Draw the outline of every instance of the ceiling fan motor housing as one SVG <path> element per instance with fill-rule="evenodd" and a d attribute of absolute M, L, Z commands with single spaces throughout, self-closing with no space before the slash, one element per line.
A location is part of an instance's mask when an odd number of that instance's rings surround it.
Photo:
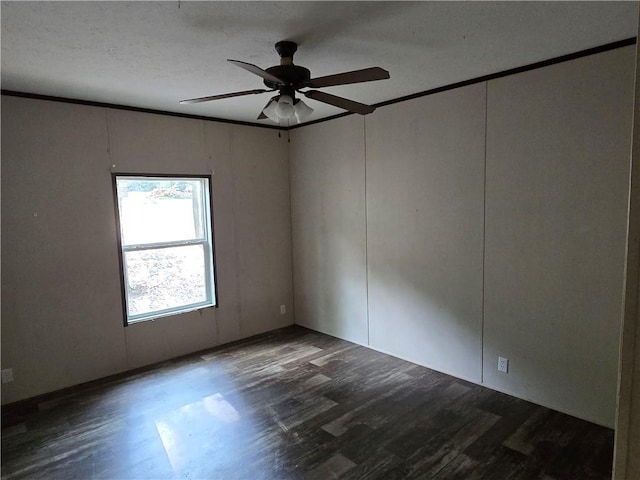
<path fill-rule="evenodd" d="M 267 72 L 277 77 L 296 89 L 302 87 L 302 84 L 310 79 L 310 72 L 307 68 L 291 64 L 286 65 L 279 65 L 270 67 L 266 69 Z M 278 89 L 282 86 L 268 80 L 263 80 L 266 86 L 273 89 Z"/>
<path fill-rule="evenodd" d="M 267 68 L 267 72 L 282 80 L 295 89 L 302 87 L 302 84 L 310 79 L 310 71 L 304 67 L 293 65 L 293 56 L 297 49 L 297 43 L 289 41 L 280 41 L 275 44 L 275 49 L 281 58 L 281 64 Z M 268 80 L 263 80 L 266 86 L 273 89 L 280 89 L 282 86 Z"/>

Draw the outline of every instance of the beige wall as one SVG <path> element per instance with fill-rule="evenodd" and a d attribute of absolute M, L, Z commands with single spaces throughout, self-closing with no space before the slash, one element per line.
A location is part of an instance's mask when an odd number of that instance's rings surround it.
<path fill-rule="evenodd" d="M 241 338 L 282 327 L 293 323 L 294 318 L 292 280 L 291 237 L 288 151 L 286 138 L 280 138 L 275 130 L 246 127 L 234 127 L 232 145 L 233 159 L 234 195 L 233 199 L 235 226 L 237 285 L 239 297 L 240 334 Z M 284 305 L 288 312 L 284 315 L 280 315 L 280 305 Z"/>
<path fill-rule="evenodd" d="M 614 471 L 613 480 L 630 480 L 640 478 L 640 270 L 640 48 L 636 47 L 635 96 L 634 128 L 631 167 L 630 200 L 627 243 L 626 272 L 626 284 L 624 304 L 624 317 L 621 342 L 618 401 L 616 428 Z"/>
<path fill-rule="evenodd" d="M 614 422 L 628 193 L 628 156 L 632 112 L 633 48 L 624 48 L 488 82 L 485 275 L 484 382 L 488 386 L 612 427 Z M 510 371 L 508 376 L 496 371 L 497 356 L 510 358 Z"/>
<path fill-rule="evenodd" d="M 481 362 L 482 274 L 483 206 L 485 118 L 485 84 L 481 83 L 382 108 L 366 119 L 367 255 L 368 265 L 370 346 L 450 374 L 477 382 L 481 381 Z"/>
<path fill-rule="evenodd" d="M 364 258 L 368 273 L 367 295 L 347 296 L 338 289 L 328 295 L 333 311 L 358 310 L 356 303 L 367 301 L 369 342 L 356 341 L 387 352 L 612 427 L 615 409 L 616 367 L 622 291 L 632 87 L 633 47 L 626 48 L 381 108 L 366 118 L 363 134 L 351 126 L 349 140 L 339 139 L 353 152 L 365 151 L 364 166 L 351 170 L 348 183 L 331 182 L 331 195 L 316 194 L 308 203 L 303 192 L 324 191 L 323 182 L 339 178 L 331 145 L 338 130 L 321 123 L 293 131 L 297 146 L 289 152 L 292 166 L 292 202 L 294 238 L 313 232 L 299 248 L 294 240 L 295 300 L 304 299 L 304 319 L 313 318 L 313 328 L 340 336 L 332 318 L 308 301 L 315 289 L 328 290 L 325 280 L 309 258 L 341 234 L 335 226 L 329 234 L 321 226 L 319 212 L 348 210 L 352 218 L 366 217 L 365 243 L 352 253 L 353 258 Z M 329 254 L 321 271 L 340 271 L 343 256 Z M 366 184 L 365 204 L 354 203 L 351 188 Z M 497 355 L 510 358 L 510 373 L 497 373 Z"/>
<path fill-rule="evenodd" d="M 2 386 L 3 404 L 173 357 L 293 323 L 290 243 L 289 180 L 286 142 L 276 131 L 173 117 L 2 96 L 2 367 L 14 369 L 15 382 Z M 116 172 L 213 174 L 215 238 L 219 308 L 212 308 L 123 327 L 113 196 L 110 171 Z M 280 316 L 279 305 L 286 304 L 287 314 Z"/>
<path fill-rule="evenodd" d="M 313 128 L 303 128 L 291 132 L 291 180 L 294 283 L 297 287 L 295 302 L 295 323 L 361 344 L 367 344 L 367 329 L 365 216 L 364 123 L 362 116 L 349 116 L 320 124 Z"/>

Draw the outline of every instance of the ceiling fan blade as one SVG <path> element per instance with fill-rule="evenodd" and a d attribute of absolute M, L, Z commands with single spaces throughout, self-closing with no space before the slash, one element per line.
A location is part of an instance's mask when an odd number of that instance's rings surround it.
<path fill-rule="evenodd" d="M 243 91 L 237 92 L 217 95 L 197 98 L 191 99 L 183 100 L 178 103 L 182 104 L 188 104 L 204 102 L 234 97 L 255 94 L 259 94 L 273 91 L 274 90 L 258 89 L 253 90 Z"/>
<path fill-rule="evenodd" d="M 248 63 L 236 60 L 228 59 L 227 61 L 254 74 L 259 76 L 266 80 L 278 85 L 287 85 L 287 83 L 279 78 L 260 68 L 255 65 Z"/>
<path fill-rule="evenodd" d="M 316 88 L 372 81 L 381 80 L 390 78 L 389 72 L 379 67 L 373 67 L 364 69 L 337 74 L 320 77 L 309 80 L 303 84 L 309 87 Z"/>
<path fill-rule="evenodd" d="M 329 94 L 321 91 L 311 90 L 312 91 L 302 92 L 306 97 L 325 103 L 356 113 L 363 115 L 371 113 L 375 110 L 375 107 L 367 105 L 344 98 Z"/>

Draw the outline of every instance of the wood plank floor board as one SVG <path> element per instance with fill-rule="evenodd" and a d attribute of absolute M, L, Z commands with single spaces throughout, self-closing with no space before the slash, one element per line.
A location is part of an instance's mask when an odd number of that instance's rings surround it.
<path fill-rule="evenodd" d="M 439 429 L 432 429 L 431 434 L 421 445 L 405 458 L 401 470 L 406 478 L 429 478 L 437 474 L 446 467 L 451 461 L 460 456 L 460 452 L 468 445 L 473 442 L 495 423 L 497 416 L 487 413 L 476 413 L 472 415 L 451 417 L 454 421 Z"/>
<path fill-rule="evenodd" d="M 356 466 L 341 476 L 340 478 L 346 480 L 356 480 L 370 478 L 388 478 L 384 475 L 402 462 L 402 460 L 384 449 L 377 449 L 373 454 L 369 454 L 359 462 L 356 462 Z"/>
<path fill-rule="evenodd" d="M 602 480 L 610 478 L 613 447 L 613 431 L 357 345 L 299 327 L 289 327 L 224 346 L 3 407 L 1 479 L 53 478 L 104 479 L 190 479 L 285 480 L 324 479 L 543 480 Z"/>

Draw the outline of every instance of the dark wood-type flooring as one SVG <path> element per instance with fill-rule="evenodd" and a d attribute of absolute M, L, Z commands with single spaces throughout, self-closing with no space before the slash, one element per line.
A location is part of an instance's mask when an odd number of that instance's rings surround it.
<path fill-rule="evenodd" d="M 147 369 L 94 382 L 3 409 L 1 478 L 92 479 L 299 479 L 494 479 L 610 479 L 613 447 L 613 431 L 362 347 L 299 327 L 292 327 L 162 364 Z"/>

